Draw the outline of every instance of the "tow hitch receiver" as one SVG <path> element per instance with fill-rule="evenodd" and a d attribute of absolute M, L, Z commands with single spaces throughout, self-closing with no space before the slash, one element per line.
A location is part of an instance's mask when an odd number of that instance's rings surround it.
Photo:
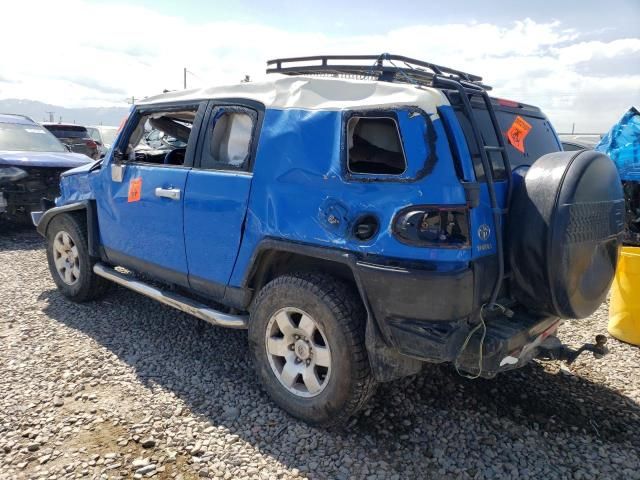
<path fill-rule="evenodd" d="M 537 358 L 549 360 L 563 360 L 568 364 L 572 364 L 580 354 L 586 351 L 593 352 L 596 358 L 600 358 L 609 352 L 606 347 L 607 339 L 605 335 L 600 334 L 595 337 L 595 344 L 590 343 L 586 343 L 579 348 L 575 350 L 561 343 L 557 337 L 553 336 L 548 337 L 539 345 Z"/>

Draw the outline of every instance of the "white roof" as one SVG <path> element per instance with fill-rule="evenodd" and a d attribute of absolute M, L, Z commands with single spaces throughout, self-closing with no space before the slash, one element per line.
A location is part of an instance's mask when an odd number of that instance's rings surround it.
<path fill-rule="evenodd" d="M 408 105 L 417 106 L 429 113 L 434 113 L 437 106 L 449 103 L 443 93 L 436 89 L 401 83 L 394 83 L 379 81 L 303 76 L 272 75 L 268 81 L 242 83 L 226 86 L 220 86 L 171 92 L 148 98 L 138 103 L 142 106 L 175 101 L 233 98 L 250 99 L 264 104 L 268 109 L 342 110 L 360 108 L 388 107 L 396 105 Z"/>

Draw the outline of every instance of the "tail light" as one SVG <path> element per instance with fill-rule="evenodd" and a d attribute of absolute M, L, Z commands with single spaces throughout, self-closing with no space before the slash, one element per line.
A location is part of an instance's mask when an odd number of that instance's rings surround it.
<path fill-rule="evenodd" d="M 404 243 L 416 246 L 425 247 L 433 246 L 437 247 L 462 248 L 469 246 L 469 219 L 467 207 L 412 206 L 404 209 L 399 212 L 394 220 L 393 231 L 398 240 Z"/>
<path fill-rule="evenodd" d="M 86 146 L 92 149 L 95 148 L 97 148 L 97 145 L 95 141 L 91 140 L 85 140 L 85 144 L 88 145 Z"/>
<path fill-rule="evenodd" d="M 522 105 L 518 102 L 506 99 L 498 98 L 497 101 L 500 106 L 503 106 L 515 108 L 520 108 Z"/>

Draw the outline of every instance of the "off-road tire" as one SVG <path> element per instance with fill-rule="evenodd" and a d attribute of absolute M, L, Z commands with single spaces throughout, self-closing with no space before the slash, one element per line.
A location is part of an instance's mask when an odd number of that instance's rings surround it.
<path fill-rule="evenodd" d="M 252 307 L 249 328 L 249 342 L 259 380 L 268 394 L 280 407 L 293 416 L 313 425 L 326 426 L 345 425 L 347 420 L 364 406 L 375 390 L 376 384 L 371 372 L 365 345 L 365 332 L 366 312 L 357 294 L 351 286 L 328 275 L 309 273 L 300 273 L 281 276 L 273 280 L 261 289 Z M 270 365 L 266 345 L 266 330 L 270 319 L 277 312 L 287 306 L 308 312 L 322 329 L 331 350 L 331 374 L 324 389 L 316 397 L 302 398 L 289 391 L 279 381 Z"/>
<path fill-rule="evenodd" d="M 66 297 L 75 302 L 79 303 L 97 299 L 104 295 L 111 285 L 109 281 L 96 275 L 93 271 L 94 264 L 99 260 L 90 256 L 88 250 L 88 239 L 86 223 L 83 217 L 77 214 L 59 214 L 52 219 L 47 229 L 47 260 L 52 277 L 59 291 Z M 79 267 L 80 275 L 76 282 L 72 285 L 68 285 L 61 277 L 56 267 L 54 256 L 54 240 L 57 234 L 62 231 L 66 232 L 70 236 L 78 251 Z"/>

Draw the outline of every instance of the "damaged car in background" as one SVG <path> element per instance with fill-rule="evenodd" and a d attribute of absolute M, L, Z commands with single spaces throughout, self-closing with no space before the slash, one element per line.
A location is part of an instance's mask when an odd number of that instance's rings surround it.
<path fill-rule="evenodd" d="M 87 155 L 71 153 L 47 130 L 26 116 L 7 114 L 0 114 L 0 218 L 29 224 L 31 211 L 40 209 L 42 198 L 52 202 L 59 194 L 59 178 L 61 173 L 69 169 L 93 162 Z"/>
<path fill-rule="evenodd" d="M 95 160 L 100 159 L 100 147 L 92 137 L 86 127 L 74 124 L 52 123 L 45 122 L 41 124 L 54 135 L 70 151 L 86 155 Z"/>

